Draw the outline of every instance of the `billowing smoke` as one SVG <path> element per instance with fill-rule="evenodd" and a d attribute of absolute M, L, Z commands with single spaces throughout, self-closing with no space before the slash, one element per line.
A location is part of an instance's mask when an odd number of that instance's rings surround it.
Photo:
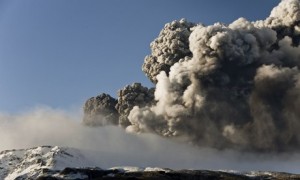
<path fill-rule="evenodd" d="M 159 37 L 154 40 L 151 44 L 151 48 L 152 54 L 145 57 L 145 60 L 142 69 L 146 74 L 149 79 L 153 82 L 157 82 L 156 76 L 162 71 L 169 72 L 171 66 L 172 66 L 181 59 L 187 56 L 191 58 L 192 54 L 189 48 L 189 43 L 188 39 L 191 33 L 191 28 L 197 25 L 189 22 L 183 19 L 179 21 L 174 21 L 170 23 L 166 24 L 162 31 L 160 32 Z"/>
<path fill-rule="evenodd" d="M 103 93 L 95 97 L 89 99 L 85 102 L 84 109 L 83 125 L 94 126 L 115 125 L 119 125 L 125 128 L 131 124 L 128 119 L 128 115 L 134 106 L 145 107 L 145 106 L 154 104 L 154 88 L 148 88 L 141 85 L 141 83 L 133 83 L 132 85 L 128 85 L 122 89 L 118 91 L 118 99 L 114 99 L 114 98 L 107 94 Z"/>
<path fill-rule="evenodd" d="M 154 96 L 154 89 L 152 88 L 148 89 L 147 87 L 143 87 L 140 83 L 133 83 L 132 85 L 128 85 L 118 92 L 118 102 L 116 106 L 115 107 L 118 111 L 120 115 L 119 120 L 119 124 L 124 127 L 131 125 L 131 124 L 127 118 L 130 112 L 133 108 L 135 106 L 143 107 L 147 105 L 151 105 L 152 102 L 153 104 Z"/>
<path fill-rule="evenodd" d="M 93 97 L 87 100 L 84 106 L 84 112 L 83 123 L 86 125 L 92 126 L 107 125 L 114 125 L 118 124 L 118 113 L 115 107 L 117 103 L 117 101 L 109 95 L 104 93 L 96 97 Z"/>
<path fill-rule="evenodd" d="M 125 127 L 128 132 L 138 133 L 151 132 L 162 136 L 187 142 L 200 146 L 206 146 L 221 149 L 233 149 L 251 151 L 268 152 L 297 151 L 300 147 L 300 87 L 300 0 L 282 0 L 278 6 L 274 8 L 267 19 L 254 22 L 250 22 L 244 18 L 240 18 L 228 25 L 218 23 L 208 26 L 187 22 L 186 20 L 174 21 L 166 25 L 157 38 L 151 44 L 152 54 L 146 57 L 142 68 L 151 81 L 155 83 L 154 101 L 150 91 L 128 86 L 120 93 L 118 102 L 116 106 L 119 113 L 119 124 Z"/>

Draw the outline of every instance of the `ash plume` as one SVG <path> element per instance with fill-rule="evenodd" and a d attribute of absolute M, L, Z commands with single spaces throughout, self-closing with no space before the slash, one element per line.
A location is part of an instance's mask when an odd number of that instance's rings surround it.
<path fill-rule="evenodd" d="M 84 111 L 83 124 L 89 126 L 119 125 L 123 127 L 127 127 L 127 126 L 131 125 L 127 117 L 134 106 L 144 107 L 144 106 L 154 104 L 154 88 L 148 88 L 141 85 L 141 83 L 133 83 L 132 85 L 128 85 L 122 89 L 118 90 L 118 99 L 116 99 L 107 94 L 103 93 L 95 97 L 92 97 L 85 102 L 83 110 Z"/>
<path fill-rule="evenodd" d="M 300 101 L 300 0 L 283 0 L 272 11 L 268 18 L 254 22 L 250 22 L 244 18 L 240 18 L 229 24 L 217 23 L 208 26 L 187 22 L 186 20 L 174 21 L 166 25 L 157 38 L 151 44 L 152 54 L 146 56 L 142 69 L 151 81 L 155 83 L 154 99 L 149 90 L 141 91 L 137 88 L 124 88 L 130 89 L 128 94 L 135 94 L 133 99 L 125 93 L 119 93 L 117 108 L 120 117 L 119 124 L 126 128 L 128 132 L 138 133 L 151 132 L 167 138 L 176 139 L 197 145 L 222 149 L 234 149 L 243 151 L 270 152 L 297 151 L 300 147 L 300 113 L 299 109 Z M 142 94 L 142 98 L 135 98 Z"/>
<path fill-rule="evenodd" d="M 119 124 L 124 127 L 131 125 L 127 117 L 134 106 L 144 107 L 144 106 L 152 104 L 154 100 L 154 89 L 152 88 L 148 89 L 147 87 L 143 87 L 140 83 L 134 83 L 131 85 L 129 85 L 118 91 L 118 102 L 115 107 L 117 110 L 120 116 L 119 117 Z"/>
<path fill-rule="evenodd" d="M 118 123 L 118 113 L 115 108 L 117 102 L 118 101 L 109 95 L 104 93 L 97 96 L 98 97 L 93 97 L 87 100 L 84 106 L 84 113 L 83 122 L 85 125 L 92 126 L 113 125 L 119 124 Z"/>
<path fill-rule="evenodd" d="M 152 54 L 145 57 L 144 63 L 142 69 L 146 74 L 146 75 L 152 82 L 156 83 L 157 81 L 156 76 L 162 71 L 169 72 L 171 66 L 173 65 L 181 59 L 185 57 L 190 57 L 193 55 L 189 49 L 189 44 L 188 37 L 190 36 L 192 27 L 197 26 L 194 23 L 188 22 L 184 19 L 178 21 L 174 21 L 170 23 L 167 23 L 160 33 L 158 37 L 150 44 Z"/>

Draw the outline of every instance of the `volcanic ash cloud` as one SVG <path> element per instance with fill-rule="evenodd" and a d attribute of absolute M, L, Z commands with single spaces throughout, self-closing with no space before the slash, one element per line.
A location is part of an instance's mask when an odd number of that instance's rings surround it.
<path fill-rule="evenodd" d="M 151 132 L 162 136 L 187 142 L 200 146 L 207 146 L 222 149 L 230 148 L 239 150 L 267 152 L 297 151 L 300 147 L 300 90 L 300 75 L 299 71 L 300 61 L 300 0 L 282 0 L 278 6 L 273 9 L 269 17 L 264 20 L 250 22 L 244 18 L 240 18 L 228 25 L 217 23 L 208 26 L 188 22 L 184 19 L 166 24 L 160 34 L 151 44 L 152 54 L 146 56 L 142 69 L 150 80 L 155 84 L 155 89 L 149 89 L 139 84 L 135 84 L 125 87 L 121 92 L 114 108 L 109 106 L 111 111 L 118 110 L 119 121 L 111 124 L 121 124 L 129 132 L 138 133 Z M 101 122 L 101 118 L 94 120 Z"/>

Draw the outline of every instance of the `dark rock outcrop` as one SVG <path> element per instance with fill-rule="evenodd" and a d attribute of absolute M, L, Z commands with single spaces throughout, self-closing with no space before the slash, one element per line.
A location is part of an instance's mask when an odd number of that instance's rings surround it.
<path fill-rule="evenodd" d="M 229 180 L 249 180 L 247 179 L 255 180 L 270 179 L 274 180 L 279 179 L 299 179 L 300 175 L 286 173 L 272 172 L 257 172 L 254 174 L 248 174 L 225 172 L 221 171 L 199 170 L 185 170 L 171 171 L 173 170 L 167 171 L 148 171 L 126 172 L 118 170 L 105 170 L 94 168 L 87 169 L 73 168 L 67 168 L 62 171 L 56 177 L 51 175 L 41 176 L 37 180 L 61 180 L 65 178 L 75 177 L 80 175 L 82 178 L 77 179 L 86 179 L 84 180 L 93 179 L 95 180 L 100 179 L 110 179 L 145 180 L 193 180 L 197 179 L 206 180 L 218 179 Z"/>

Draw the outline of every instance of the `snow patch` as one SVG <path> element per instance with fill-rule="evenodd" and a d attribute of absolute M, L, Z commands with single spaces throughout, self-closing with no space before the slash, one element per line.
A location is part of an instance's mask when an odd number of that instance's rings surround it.
<path fill-rule="evenodd" d="M 53 172 L 62 170 L 67 167 L 86 167 L 91 166 L 91 162 L 90 162 L 81 154 L 79 150 L 71 148 L 66 148 L 55 146 L 39 146 L 39 147 L 27 149 L 13 150 L 2 151 L 0 154 L 0 179 L 9 180 L 15 179 L 21 177 L 25 179 L 29 177 L 32 178 L 36 178 L 44 174 L 46 170 L 51 170 L 48 172 Z"/>

